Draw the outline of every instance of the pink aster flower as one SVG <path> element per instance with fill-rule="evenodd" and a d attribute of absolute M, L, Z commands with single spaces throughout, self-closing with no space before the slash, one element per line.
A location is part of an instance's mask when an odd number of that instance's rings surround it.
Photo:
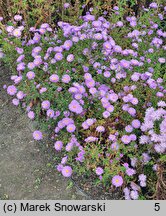
<path fill-rule="evenodd" d="M 86 138 L 85 141 L 87 143 L 94 142 L 98 140 L 98 138 L 96 137 L 90 136 Z"/>
<path fill-rule="evenodd" d="M 22 61 L 23 61 L 23 60 L 25 57 L 25 55 L 20 55 L 17 59 L 16 61 L 19 63 Z"/>
<path fill-rule="evenodd" d="M 131 140 L 130 136 L 127 135 L 123 135 L 121 139 L 121 140 L 124 144 L 128 144 L 132 141 Z"/>
<path fill-rule="evenodd" d="M 74 142 L 71 142 L 67 143 L 65 150 L 66 148 L 66 151 L 70 152 L 72 149 L 74 145 Z"/>
<path fill-rule="evenodd" d="M 140 181 L 140 186 L 142 187 L 146 187 L 146 182 L 144 181 Z"/>
<path fill-rule="evenodd" d="M 155 172 L 156 171 L 158 170 L 158 165 L 156 164 L 154 164 L 152 168 Z"/>
<path fill-rule="evenodd" d="M 102 175 L 104 171 L 101 167 L 97 167 L 96 170 L 96 174 L 100 176 L 101 175 Z"/>
<path fill-rule="evenodd" d="M 155 10 L 158 6 L 156 2 L 151 2 L 153 3 L 150 3 L 149 7 L 151 8 L 155 8 Z"/>
<path fill-rule="evenodd" d="M 137 22 L 135 21 L 131 21 L 130 24 L 130 26 L 135 27 L 137 24 Z"/>
<path fill-rule="evenodd" d="M 147 153 L 143 153 L 142 156 L 143 162 L 146 163 L 147 163 L 151 160 L 151 156 Z"/>
<path fill-rule="evenodd" d="M 120 66 L 124 68 L 129 69 L 130 66 L 130 62 L 124 59 L 123 58 L 120 62 Z"/>
<path fill-rule="evenodd" d="M 159 101 L 157 105 L 160 107 L 166 107 L 166 102 L 163 101 Z"/>
<path fill-rule="evenodd" d="M 9 33 L 13 32 L 14 28 L 13 26 L 7 26 L 6 29 L 7 32 Z"/>
<path fill-rule="evenodd" d="M 87 15 L 83 17 L 85 21 L 94 21 L 95 20 L 95 16 L 93 15 L 87 14 Z"/>
<path fill-rule="evenodd" d="M 17 71 L 23 71 L 25 68 L 25 64 L 26 63 L 22 62 L 18 64 L 17 67 Z"/>
<path fill-rule="evenodd" d="M 82 113 L 83 109 L 81 105 L 75 100 L 71 100 L 73 101 L 69 104 L 69 110 L 77 114 L 78 114 Z"/>
<path fill-rule="evenodd" d="M 8 85 L 7 92 L 8 94 L 12 96 L 16 94 L 17 90 L 17 89 L 14 85 L 10 85 L 9 87 Z"/>
<path fill-rule="evenodd" d="M 54 110 L 50 109 L 48 109 L 46 113 L 48 117 L 53 118 L 54 116 Z"/>
<path fill-rule="evenodd" d="M 85 104 L 81 102 L 83 101 L 81 100 L 82 98 L 82 94 L 75 94 L 74 98 L 77 100 L 80 100 L 81 105 L 82 104 Z"/>
<path fill-rule="evenodd" d="M 137 98 L 133 98 L 132 97 L 131 102 L 133 105 L 137 105 L 138 103 L 138 99 Z"/>
<path fill-rule="evenodd" d="M 119 10 L 119 7 L 118 6 L 114 6 L 113 9 L 117 11 Z"/>
<path fill-rule="evenodd" d="M 70 142 L 66 145 L 66 149 L 65 147 L 66 151 L 70 152 L 72 149 L 74 145 L 74 143 Z"/>
<path fill-rule="evenodd" d="M 71 79 L 69 75 L 67 74 L 66 74 L 62 76 L 62 82 L 65 83 L 69 83 Z"/>
<path fill-rule="evenodd" d="M 139 80 L 140 76 L 140 74 L 135 72 L 135 73 L 132 74 L 131 79 L 132 81 L 137 82 Z"/>
<path fill-rule="evenodd" d="M 110 116 L 110 112 L 106 111 L 103 112 L 103 117 L 106 118 L 108 118 Z"/>
<path fill-rule="evenodd" d="M 129 137 L 131 141 L 135 141 L 137 138 L 138 137 L 134 134 L 130 134 Z"/>
<path fill-rule="evenodd" d="M 61 163 L 62 164 L 64 165 L 64 163 L 65 165 L 68 159 L 68 156 L 66 156 L 62 158 Z"/>
<path fill-rule="evenodd" d="M 22 54 L 24 52 L 23 48 L 16 47 L 15 50 L 16 50 L 18 54 Z"/>
<path fill-rule="evenodd" d="M 83 129 L 85 129 L 85 130 L 89 128 L 89 125 L 85 122 L 83 122 L 82 125 Z"/>
<path fill-rule="evenodd" d="M 18 91 L 17 95 L 16 95 L 19 100 L 22 100 L 24 97 L 25 96 L 23 92 L 22 91 Z"/>
<path fill-rule="evenodd" d="M 55 60 L 59 61 L 63 59 L 63 57 L 62 53 L 56 53 L 54 59 L 55 57 Z"/>
<path fill-rule="evenodd" d="M 41 65 L 43 61 L 42 60 L 41 56 L 35 56 L 35 58 L 33 62 L 35 66 L 37 66 Z"/>
<path fill-rule="evenodd" d="M 57 141 L 54 143 L 54 147 L 57 151 L 61 151 L 61 150 L 63 146 L 63 145 L 62 141 Z"/>
<path fill-rule="evenodd" d="M 41 140 L 43 137 L 42 132 L 37 130 L 33 132 L 33 138 L 36 140 Z"/>
<path fill-rule="evenodd" d="M 123 26 L 123 22 L 121 21 L 119 21 L 115 24 L 119 27 L 122 27 Z"/>
<path fill-rule="evenodd" d="M 63 167 L 63 165 L 62 164 L 58 164 L 57 167 L 57 169 L 60 173 L 62 171 Z"/>
<path fill-rule="evenodd" d="M 35 67 L 34 63 L 33 62 L 29 62 L 27 66 L 30 70 L 34 69 Z"/>
<path fill-rule="evenodd" d="M 50 79 L 50 81 L 55 83 L 59 81 L 59 76 L 56 74 L 52 74 L 49 79 Z"/>
<path fill-rule="evenodd" d="M 103 45 L 104 49 L 109 50 L 111 50 L 112 46 L 110 42 L 106 41 L 106 43 L 105 41 Z"/>
<path fill-rule="evenodd" d="M 104 77 L 108 78 L 112 75 L 111 74 L 109 71 L 105 71 L 103 75 L 104 75 Z"/>
<path fill-rule="evenodd" d="M 111 149 L 114 150 L 114 151 L 119 149 L 119 146 L 117 142 L 115 142 L 111 144 Z"/>
<path fill-rule="evenodd" d="M 114 141 L 116 140 L 116 136 L 112 134 L 109 135 L 109 140 Z"/>
<path fill-rule="evenodd" d="M 95 95 L 97 93 L 97 89 L 93 87 L 89 89 L 89 92 L 93 95 Z"/>
<path fill-rule="evenodd" d="M 66 9 L 70 7 L 70 4 L 68 3 L 64 3 L 64 8 Z"/>
<path fill-rule="evenodd" d="M 76 126 L 74 124 L 70 124 L 66 126 L 68 127 L 66 128 L 69 133 L 73 133 L 76 129 Z"/>
<path fill-rule="evenodd" d="M 128 110 L 128 112 L 131 116 L 135 116 L 136 112 L 137 111 L 133 108 L 131 106 Z"/>
<path fill-rule="evenodd" d="M 50 102 L 48 100 L 44 100 L 46 101 L 43 101 L 41 105 L 43 109 L 47 109 L 46 110 L 50 108 Z"/>
<path fill-rule="evenodd" d="M 94 87 L 95 86 L 95 82 L 92 78 L 91 80 L 89 80 L 85 82 L 87 87 L 90 88 Z"/>
<path fill-rule="evenodd" d="M 13 35 L 16 37 L 20 37 L 21 35 L 21 31 L 18 29 L 14 29 L 13 31 Z"/>
<path fill-rule="evenodd" d="M 119 187 L 122 186 L 123 182 L 123 178 L 119 175 L 117 175 L 112 178 L 112 183 L 115 187 Z"/>
<path fill-rule="evenodd" d="M 71 40 L 66 40 L 64 43 L 63 48 L 64 46 L 64 49 L 68 50 L 72 47 L 73 43 Z"/>
<path fill-rule="evenodd" d="M 58 122 L 58 127 L 61 129 L 65 127 L 65 125 L 63 121 L 62 120 Z"/>
<path fill-rule="evenodd" d="M 86 120 L 86 124 L 89 126 L 93 125 L 96 121 L 96 119 L 87 118 L 89 119 Z"/>
<path fill-rule="evenodd" d="M 78 91 L 79 90 L 75 87 L 71 87 L 67 90 L 71 93 L 77 93 Z"/>
<path fill-rule="evenodd" d="M 28 112 L 28 116 L 30 119 L 34 119 L 35 115 L 36 114 L 32 111 L 30 111 Z"/>
<path fill-rule="evenodd" d="M 133 128 L 137 128 L 135 129 L 140 128 L 141 124 L 139 120 L 138 119 L 134 119 L 132 122 L 132 124 Z"/>
<path fill-rule="evenodd" d="M 74 55 L 73 54 L 69 54 L 67 57 L 67 61 L 70 62 L 72 62 L 74 59 Z"/>
<path fill-rule="evenodd" d="M 98 20 L 99 21 L 93 21 L 92 24 L 95 28 L 101 27 L 102 23 L 102 22 Z"/>
<path fill-rule="evenodd" d="M 94 39 L 99 40 L 101 40 L 103 38 L 102 34 L 98 33 L 94 34 Z"/>
<path fill-rule="evenodd" d="M 22 20 L 22 16 L 20 15 L 15 15 L 14 18 L 15 21 L 21 21 Z"/>
<path fill-rule="evenodd" d="M 131 125 L 127 125 L 125 128 L 126 132 L 130 133 L 131 132 L 133 131 L 133 127 Z"/>
<path fill-rule="evenodd" d="M 84 79 L 89 80 L 93 79 L 92 78 L 92 75 L 89 73 L 85 73 L 84 75 Z"/>
<path fill-rule="evenodd" d="M 64 166 L 62 170 L 62 175 L 65 177 L 70 177 L 72 174 L 72 168 L 69 166 Z"/>
<path fill-rule="evenodd" d="M 60 130 L 59 126 L 58 128 L 57 126 L 54 130 L 55 133 L 57 134 Z"/>
<path fill-rule="evenodd" d="M 67 117 L 62 119 L 62 123 L 66 126 L 70 124 L 73 124 L 74 123 L 73 119 Z"/>
<path fill-rule="evenodd" d="M 130 197 L 134 200 L 137 200 L 139 196 L 138 191 L 134 190 L 133 189 L 130 193 Z"/>
<path fill-rule="evenodd" d="M 43 87 L 39 90 L 40 94 L 41 94 L 47 91 L 47 88 L 45 87 Z"/>
<path fill-rule="evenodd" d="M 102 126 L 98 126 L 96 129 L 97 132 L 104 132 L 105 130 L 106 129 Z"/>
<path fill-rule="evenodd" d="M 114 110 L 114 106 L 112 105 L 110 105 L 106 108 L 109 113 L 113 112 Z"/>
<path fill-rule="evenodd" d="M 12 101 L 13 105 L 18 106 L 19 104 L 19 100 L 16 98 L 12 99 Z"/>
<path fill-rule="evenodd" d="M 118 95 L 116 93 L 112 93 L 109 95 L 109 99 L 113 102 L 116 102 L 118 99 Z"/>
<path fill-rule="evenodd" d="M 141 136 L 140 137 L 139 143 L 142 144 L 146 144 L 150 141 L 149 136 L 143 135 Z"/>
<path fill-rule="evenodd" d="M 40 41 L 41 37 L 42 36 L 38 33 L 35 33 L 34 38 L 33 36 L 33 40 L 31 40 L 32 42 L 32 44 L 37 43 Z M 41 29 L 45 31 L 45 29 L 43 28 Z M 39 30 L 41 34 L 43 33 Z M 35 29 L 34 30 L 35 32 Z"/>
<path fill-rule="evenodd" d="M 123 190 L 125 197 L 125 199 L 130 200 L 130 191 L 128 187 L 125 187 Z"/>
<path fill-rule="evenodd" d="M 146 181 L 147 177 L 146 175 L 142 174 L 140 174 L 139 177 L 139 181 Z"/>
<path fill-rule="evenodd" d="M 126 174 L 129 176 L 133 176 L 136 172 L 135 170 L 131 168 L 127 168 L 126 170 Z"/>
<path fill-rule="evenodd" d="M 157 60 L 161 63 L 165 63 L 166 61 L 166 59 L 164 58 L 160 58 Z"/>
<path fill-rule="evenodd" d="M 73 36 L 72 39 L 73 42 L 77 43 L 79 40 L 80 39 L 76 36 Z"/>

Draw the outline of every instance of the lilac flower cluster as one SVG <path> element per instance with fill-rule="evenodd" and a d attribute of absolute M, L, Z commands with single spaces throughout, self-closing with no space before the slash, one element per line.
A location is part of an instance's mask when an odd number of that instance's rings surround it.
<path fill-rule="evenodd" d="M 153 146 L 154 150 L 159 153 L 164 153 L 166 150 L 166 110 L 164 109 L 165 105 L 165 101 L 162 105 L 162 101 L 159 101 L 158 104 L 160 107 L 157 109 L 156 110 L 152 107 L 148 108 L 145 113 L 145 116 L 144 121 L 141 126 L 141 130 L 143 133 L 142 137 L 141 135 L 140 138 L 140 144 L 145 145 L 143 144 L 148 144 Z M 160 122 L 160 124 L 158 125 L 158 129 L 156 132 L 155 124 L 156 122 Z"/>

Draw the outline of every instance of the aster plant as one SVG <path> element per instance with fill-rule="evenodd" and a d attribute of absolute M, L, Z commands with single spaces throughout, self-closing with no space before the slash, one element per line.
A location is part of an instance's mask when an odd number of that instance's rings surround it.
<path fill-rule="evenodd" d="M 11 77 L 13 84 L 9 86 L 4 86 L 8 94 L 13 97 L 12 102 L 14 106 L 22 106 L 26 111 L 29 118 L 38 121 L 40 126 L 33 134 L 34 140 L 41 140 L 48 130 L 54 143 L 53 147 L 56 154 L 61 153 L 62 158 L 56 168 L 65 177 L 70 177 L 73 172 L 82 175 L 86 173 L 89 177 L 94 176 L 96 184 L 102 184 L 107 188 L 118 189 L 124 192 L 125 199 L 143 199 L 145 188 L 152 193 L 151 189 L 159 179 L 159 174 L 165 164 L 166 142 L 166 121 L 165 82 L 166 78 L 165 71 L 165 58 L 164 53 L 166 49 L 164 42 L 166 34 L 162 26 L 163 18 L 166 8 L 154 2 L 150 4 L 149 8 L 143 8 L 139 18 L 133 15 L 122 19 L 120 7 L 113 8 L 115 13 L 108 20 L 105 15 L 97 17 L 89 13 L 81 17 L 77 25 L 59 21 L 56 29 L 44 22 L 39 28 L 30 27 L 29 31 L 31 38 L 24 36 L 24 24 L 20 15 L 14 17 L 14 22 L 10 24 L 1 24 L 2 30 L 0 37 L 3 49 L 3 61 L 12 63 L 13 73 Z M 65 8 L 70 7 L 66 3 Z"/>

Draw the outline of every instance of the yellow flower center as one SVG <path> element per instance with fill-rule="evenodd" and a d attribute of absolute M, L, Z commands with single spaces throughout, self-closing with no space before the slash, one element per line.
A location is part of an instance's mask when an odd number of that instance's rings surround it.
<path fill-rule="evenodd" d="M 15 34 L 18 35 L 19 33 L 18 29 L 17 31 L 16 29 Z"/>

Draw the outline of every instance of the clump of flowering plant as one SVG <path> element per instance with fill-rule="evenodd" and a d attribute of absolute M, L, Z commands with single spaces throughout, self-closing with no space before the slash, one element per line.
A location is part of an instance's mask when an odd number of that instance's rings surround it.
<path fill-rule="evenodd" d="M 164 159 L 163 155 L 166 151 L 166 139 L 165 80 L 165 60 L 164 53 L 166 49 L 164 42 L 166 35 L 160 24 L 166 8 L 162 8 L 160 16 L 154 7 L 161 8 L 155 3 L 147 9 L 143 8 L 140 18 L 134 16 L 126 17 L 123 21 L 119 11 L 115 20 L 108 21 L 104 16 L 96 17 L 89 13 L 81 17 L 80 24 L 76 26 L 65 22 L 58 22 L 58 27 L 54 30 L 49 24 L 44 23 L 38 28 L 30 27 L 31 38 L 24 37 L 24 25 L 19 23 L 12 23 L 12 25 L 5 25 L 1 34 L 5 58 L 13 60 L 8 51 L 11 46 L 14 51 L 16 58 L 14 64 L 16 69 L 15 74 L 11 76 L 14 84 L 7 87 L 7 93 L 13 97 L 12 103 L 16 106 L 20 105 L 25 108 L 29 119 L 40 121 L 40 129 L 33 133 L 34 140 L 43 139 L 44 131 L 49 130 L 54 143 L 55 154 L 61 150 L 63 157 L 56 169 L 66 177 L 70 177 L 74 171 L 80 174 L 87 172 L 96 177 L 97 183 L 102 182 L 106 187 L 121 188 L 126 199 L 137 199 L 142 195 L 141 188 L 147 187 L 149 173 L 153 171 L 156 181 L 158 167 L 162 166 Z M 119 10 L 118 6 L 115 11 Z"/>

